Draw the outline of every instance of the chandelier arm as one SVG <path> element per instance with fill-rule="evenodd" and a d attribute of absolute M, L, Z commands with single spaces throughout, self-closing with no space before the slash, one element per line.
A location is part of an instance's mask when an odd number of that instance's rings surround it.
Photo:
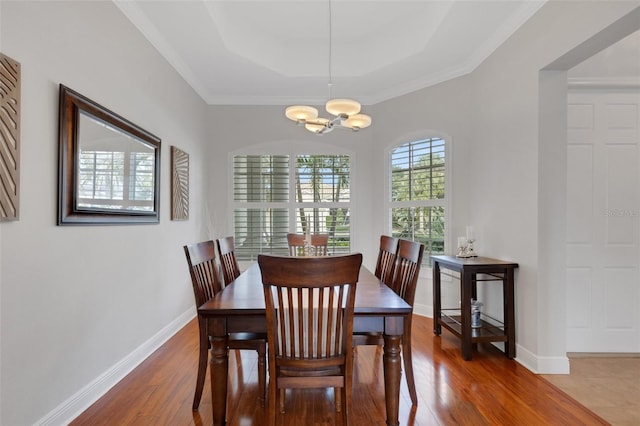
<path fill-rule="evenodd" d="M 332 119 L 327 121 L 320 118 L 316 119 L 307 119 L 309 120 L 302 119 L 298 120 L 299 123 L 304 124 L 310 124 L 327 126 L 331 126 L 339 124 L 342 124 L 343 121 L 349 118 L 349 116 L 345 114 L 341 114 Z"/>

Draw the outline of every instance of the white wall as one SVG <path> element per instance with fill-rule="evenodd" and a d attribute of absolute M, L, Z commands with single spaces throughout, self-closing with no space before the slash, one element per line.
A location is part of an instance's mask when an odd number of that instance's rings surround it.
<path fill-rule="evenodd" d="M 1 224 L 0 259 L 1 313 L 1 425 L 29 425 L 40 421 L 63 424 L 90 400 L 196 313 L 182 245 L 204 236 L 203 204 L 206 188 L 205 161 L 208 142 L 204 103 L 138 32 L 111 2 L 1 2 L 2 52 L 22 63 L 21 147 L 21 220 Z M 57 180 L 58 84 L 63 83 L 162 138 L 160 224 L 139 226 L 56 226 Z M 191 154 L 191 216 L 188 222 L 170 222 L 170 149 L 173 144 Z"/>
<path fill-rule="evenodd" d="M 387 232 L 388 215 L 382 189 L 388 185 L 388 175 L 384 172 L 388 167 L 388 150 L 401 143 L 410 141 L 415 138 L 432 136 L 434 132 L 445 135 L 449 138 L 450 148 L 450 157 L 446 159 L 447 167 L 451 169 L 448 176 L 451 180 L 451 190 L 453 195 L 448 194 L 451 225 L 446 236 L 449 254 L 454 254 L 455 250 L 451 244 L 455 244 L 457 235 L 465 235 L 466 227 L 469 222 L 469 150 L 473 140 L 470 119 L 471 113 L 469 95 L 471 89 L 469 76 L 459 78 L 376 105 L 374 117 L 380 121 L 375 130 L 373 161 L 370 166 L 371 172 L 370 178 L 375 188 L 381 188 L 372 200 L 373 222 L 375 230 L 381 230 L 377 233 Z M 420 273 L 415 302 L 415 311 L 423 315 L 433 316 L 432 275 L 431 268 L 423 268 Z M 442 285 L 442 302 L 445 307 L 458 306 L 459 294 L 457 286 Z M 376 235 L 372 235 L 368 245 L 377 246 Z"/>
<path fill-rule="evenodd" d="M 548 274 L 559 269 L 553 260 L 538 255 L 555 242 L 555 219 L 539 189 L 554 189 L 546 166 L 556 164 L 543 156 L 554 149 L 539 128 L 539 71 L 637 6 L 638 2 L 550 2 L 470 76 L 463 77 L 367 108 L 374 118 L 373 127 L 355 134 L 336 132 L 319 137 L 295 126 L 283 116 L 283 107 L 206 107 L 110 2 L 22 2 L 0 2 L 2 51 L 22 63 L 22 104 L 21 219 L 0 226 L 1 425 L 24 425 L 44 421 L 62 423 L 110 381 L 103 374 L 123 370 L 149 347 L 195 312 L 181 246 L 186 242 L 232 233 L 228 210 L 228 159 L 231 152 L 256 144 L 334 146 L 355 153 L 353 184 L 354 222 L 353 248 L 364 253 L 366 266 L 374 265 L 379 234 L 385 230 L 382 189 L 386 164 L 384 149 L 418 132 L 432 130 L 452 136 L 454 192 L 450 241 L 469 224 L 476 226 L 479 253 L 520 262 L 517 278 L 517 325 L 518 357 L 533 370 L 540 370 L 542 358 L 564 359 L 562 331 L 553 325 L 563 321 L 562 303 L 554 303 L 564 276 Z M 57 99 L 60 82 L 95 100 L 162 138 L 162 165 L 161 224 L 147 226 L 55 227 L 57 190 Z M 175 145 L 191 154 L 191 219 L 186 222 L 169 222 L 169 145 Z M 422 271 L 423 288 L 416 301 L 428 310 L 431 303 L 429 276 Z M 557 193 L 550 198 L 558 204 Z"/>
<path fill-rule="evenodd" d="M 225 106 L 223 107 L 211 107 L 209 118 L 212 141 L 212 155 L 210 159 L 212 187 L 210 193 L 210 204 L 211 216 L 215 224 L 217 233 L 232 235 L 232 219 L 229 215 L 230 187 L 228 164 L 234 152 L 256 145 L 268 146 L 269 150 L 263 152 L 276 152 L 281 147 L 287 149 L 292 146 L 301 152 L 312 153 L 319 153 L 332 147 L 351 155 L 354 160 L 351 180 L 352 217 L 358 218 L 352 222 L 353 235 L 352 249 L 363 253 L 365 266 L 375 264 L 378 242 L 372 243 L 372 234 L 377 233 L 378 237 L 382 231 L 372 225 L 371 199 L 379 194 L 370 184 L 371 172 L 371 163 L 375 148 L 372 144 L 372 138 L 378 126 L 384 126 L 383 122 L 373 124 L 371 128 L 354 133 L 337 129 L 325 135 L 313 134 L 298 126 L 284 116 L 284 106 Z"/>
<path fill-rule="evenodd" d="M 446 134 L 452 138 L 454 197 L 452 201 L 453 216 L 461 224 L 454 227 L 453 233 L 464 233 L 467 209 L 465 187 L 466 166 L 465 147 L 469 142 L 468 103 L 466 97 L 469 91 L 468 79 L 460 78 L 368 109 L 375 118 L 372 126 L 357 133 L 344 132 L 337 130 L 325 135 L 315 135 L 296 125 L 284 117 L 284 108 L 278 106 L 222 107 L 211 107 L 210 121 L 213 138 L 213 148 L 211 162 L 212 181 L 217 183 L 211 188 L 210 207 L 212 220 L 216 227 L 214 234 L 232 234 L 232 220 L 229 214 L 229 191 L 221 195 L 220 191 L 230 188 L 228 165 L 233 152 L 256 145 L 268 146 L 264 152 L 274 152 L 280 147 L 288 147 L 292 144 L 302 152 L 313 153 L 328 147 L 351 154 L 355 160 L 351 179 L 352 215 L 352 250 L 363 252 L 363 264 L 374 269 L 381 233 L 388 233 L 384 203 L 384 191 L 387 163 L 385 151 L 392 146 L 409 141 L 411 137 L 425 137 L 432 131 Z M 425 268 L 421 272 L 419 288 L 416 295 L 416 311 L 424 315 L 432 315 L 431 269 Z M 452 303 L 457 303 L 459 296 L 451 295 Z"/>
<path fill-rule="evenodd" d="M 564 247 L 563 190 L 564 169 L 556 170 L 563 162 L 564 139 L 553 124 L 566 123 L 562 114 L 566 105 L 562 82 L 566 80 L 566 72 L 546 74 L 549 102 L 557 104 L 558 110 L 545 110 L 554 123 L 546 124 L 539 119 L 541 79 L 543 69 L 632 10 L 638 2 L 576 2 L 551 1 L 469 76 L 456 79 L 372 106 L 374 125 L 357 135 L 334 133 L 319 138 L 291 125 L 283 116 L 281 107 L 214 107 L 210 118 L 218 152 L 213 158 L 216 182 L 226 182 L 228 154 L 236 149 L 264 142 L 297 143 L 304 144 L 310 141 L 350 148 L 356 153 L 358 170 L 354 180 L 354 193 L 365 192 L 361 202 L 353 200 L 358 210 L 354 215 L 354 249 L 363 251 L 367 267 L 373 265 L 379 234 L 386 231 L 383 187 L 385 183 L 386 149 L 422 132 L 435 131 L 452 136 L 453 198 L 451 202 L 452 219 L 448 242 L 463 234 L 466 224 L 475 225 L 477 238 L 476 249 L 482 255 L 516 261 L 520 266 L 516 273 L 516 299 L 518 360 L 534 371 L 553 373 L 569 371 L 564 344 L 564 273 L 561 267 Z M 416 311 L 430 316 L 432 303 L 430 269 L 422 271 L 416 299 Z M 484 294 L 486 309 L 500 317 L 501 299 L 497 286 Z M 225 217 L 228 193 L 215 200 L 215 217 Z M 449 304 L 456 304 L 458 295 L 450 290 L 445 296 Z M 544 192 L 540 192 L 539 179 L 543 182 Z M 226 232 L 231 232 L 229 219 Z"/>
<path fill-rule="evenodd" d="M 389 147 L 421 132 L 435 131 L 451 135 L 453 148 L 452 165 L 453 197 L 451 201 L 452 222 L 448 237 L 452 242 L 456 235 L 463 235 L 466 224 L 475 225 L 477 238 L 476 249 L 482 255 L 516 261 L 520 266 L 516 273 L 516 297 L 518 360 L 535 371 L 550 373 L 568 372 L 568 364 L 564 342 L 564 274 L 562 268 L 564 244 L 564 189 L 560 179 L 564 179 L 563 158 L 564 140 L 554 124 L 564 123 L 565 91 L 557 80 L 566 81 L 566 72 L 540 73 L 543 69 L 632 10 L 638 2 L 569 2 L 551 1 L 470 75 L 378 104 L 373 107 L 374 126 L 356 135 L 333 133 L 320 138 L 291 125 L 283 116 L 281 107 L 212 107 L 211 123 L 220 151 L 212 159 L 217 182 L 226 182 L 228 153 L 240 148 L 267 141 L 304 144 L 311 140 L 352 149 L 356 154 L 358 170 L 354 180 L 354 193 L 364 192 L 354 214 L 354 249 L 364 251 L 366 265 L 373 265 L 378 235 L 386 231 L 384 194 L 386 159 L 385 152 Z M 416 297 L 417 312 L 430 314 L 432 301 L 429 269 L 421 272 L 420 288 Z M 554 119 L 552 124 L 543 123 L 539 116 L 542 77 L 548 79 L 547 95 L 559 110 L 543 110 Z M 483 295 L 486 309 L 500 317 L 501 296 L 496 285 Z M 217 217 L 224 217 L 228 204 L 227 194 L 212 205 Z M 451 292 L 444 295 L 452 305 L 458 296 Z"/>
<path fill-rule="evenodd" d="M 567 78 L 563 73 L 540 74 L 541 70 L 572 50 L 583 59 L 595 52 L 596 45 L 586 47 L 583 43 L 638 6 L 638 2 L 578 2 L 550 1 L 473 73 L 473 132 L 476 137 L 470 153 L 472 160 L 470 169 L 474 177 L 471 192 L 472 220 L 477 227 L 483 253 L 520 262 L 516 280 L 518 358 L 536 372 L 568 372 L 564 342 L 564 310 L 565 290 L 562 266 L 564 253 L 564 166 L 566 134 L 545 128 L 544 123 L 556 127 L 566 107 L 566 97 L 549 107 L 558 107 L 556 119 L 538 115 L 542 96 L 552 97 L 551 89 L 561 90 L 558 95 L 565 93 L 558 84 L 558 77 Z M 487 296 L 489 308 L 497 297 Z M 637 26 L 640 22 L 636 17 L 633 23 Z"/>

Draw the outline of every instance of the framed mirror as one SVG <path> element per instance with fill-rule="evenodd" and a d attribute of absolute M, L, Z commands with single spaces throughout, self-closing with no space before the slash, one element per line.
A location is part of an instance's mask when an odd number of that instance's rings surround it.
<path fill-rule="evenodd" d="M 59 139 L 59 174 L 58 225 L 77 225 L 159 223 L 160 165 L 160 139 L 134 124 L 65 86 L 60 84 Z"/>

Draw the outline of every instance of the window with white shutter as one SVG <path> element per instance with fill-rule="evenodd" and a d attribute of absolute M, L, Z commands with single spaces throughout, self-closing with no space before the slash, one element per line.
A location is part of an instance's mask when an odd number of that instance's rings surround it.
<path fill-rule="evenodd" d="M 445 153 L 446 144 L 443 138 L 435 137 L 405 143 L 394 148 L 390 154 L 390 174 L 391 178 L 389 200 L 390 206 L 389 210 L 391 234 L 394 236 L 423 243 L 425 247 L 424 264 L 430 264 L 428 255 L 445 253 L 445 222 L 447 186 L 445 170 L 446 158 Z"/>
<path fill-rule="evenodd" d="M 255 260 L 258 253 L 288 254 L 286 234 L 290 232 L 305 233 L 308 227 L 311 233 L 329 233 L 329 253 L 350 253 L 350 157 L 345 155 L 293 155 L 236 155 L 233 161 L 234 196 L 233 205 L 234 231 L 236 254 L 239 260 Z"/>

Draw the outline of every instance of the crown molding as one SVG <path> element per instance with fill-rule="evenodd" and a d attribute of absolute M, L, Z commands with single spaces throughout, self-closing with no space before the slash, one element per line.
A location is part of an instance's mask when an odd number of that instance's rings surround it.
<path fill-rule="evenodd" d="M 596 89 L 603 90 L 601 89 L 616 90 L 640 90 L 640 77 L 619 78 L 605 77 L 593 77 L 591 78 L 568 78 L 568 86 L 569 90 L 591 90 Z"/>

